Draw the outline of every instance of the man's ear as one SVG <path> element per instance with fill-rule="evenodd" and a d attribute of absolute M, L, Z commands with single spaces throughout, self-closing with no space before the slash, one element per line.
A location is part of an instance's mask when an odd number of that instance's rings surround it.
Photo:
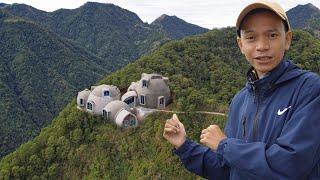
<path fill-rule="evenodd" d="M 237 43 L 242 54 L 244 54 L 242 48 L 243 50 L 243 47 L 242 42 L 240 37 L 237 37 Z"/>
<path fill-rule="evenodd" d="M 289 50 L 291 44 L 292 38 L 292 31 L 288 31 L 287 33 L 286 31 L 285 38 L 285 49 L 286 51 Z"/>

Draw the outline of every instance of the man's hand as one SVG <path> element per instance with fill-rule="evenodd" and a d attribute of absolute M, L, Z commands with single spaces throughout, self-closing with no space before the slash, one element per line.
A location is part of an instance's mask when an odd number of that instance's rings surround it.
<path fill-rule="evenodd" d="M 228 138 L 226 136 L 219 127 L 220 126 L 214 125 L 210 125 L 209 127 L 203 130 L 202 131 L 200 138 L 200 142 L 211 149 L 215 151 L 216 151 L 221 140 Z"/>
<path fill-rule="evenodd" d="M 164 130 L 163 137 L 166 139 L 177 149 L 185 142 L 186 138 L 186 134 L 184 126 L 179 120 L 176 114 L 173 114 L 172 118 L 167 120 L 165 125 Z"/>

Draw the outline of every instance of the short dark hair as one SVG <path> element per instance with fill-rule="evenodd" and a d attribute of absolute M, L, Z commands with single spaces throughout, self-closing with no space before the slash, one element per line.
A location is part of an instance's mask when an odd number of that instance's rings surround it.
<path fill-rule="evenodd" d="M 259 8 L 255 9 L 246 14 L 244 18 L 242 20 L 239 26 L 239 29 L 237 29 L 237 33 L 238 37 L 241 37 L 241 32 L 240 32 L 242 28 L 242 25 L 244 21 L 248 16 L 259 13 L 266 12 L 270 12 L 276 15 L 277 17 L 278 15 L 276 13 L 271 10 L 263 8 Z M 288 24 L 285 20 L 281 19 L 285 29 L 284 28 L 285 32 L 288 32 L 289 28 Z"/>

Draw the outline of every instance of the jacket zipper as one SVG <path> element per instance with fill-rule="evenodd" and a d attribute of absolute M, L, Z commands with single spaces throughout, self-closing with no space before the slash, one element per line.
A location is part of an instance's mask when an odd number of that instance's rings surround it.
<path fill-rule="evenodd" d="M 243 130 L 243 137 L 247 136 L 246 135 L 246 117 L 245 115 L 242 122 Z"/>
<path fill-rule="evenodd" d="M 259 97 L 258 93 L 254 84 L 253 83 L 254 97 L 254 101 L 257 102 L 257 110 L 254 117 L 254 122 L 253 126 L 254 124 L 253 131 L 253 141 L 257 140 L 256 139 L 257 133 L 258 117 L 260 108 L 259 107 Z"/>

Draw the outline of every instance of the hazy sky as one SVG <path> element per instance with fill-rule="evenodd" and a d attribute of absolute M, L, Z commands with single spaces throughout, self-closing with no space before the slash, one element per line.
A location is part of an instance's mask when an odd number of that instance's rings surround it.
<path fill-rule="evenodd" d="M 145 22 L 150 23 L 162 14 L 175 15 L 188 22 L 211 29 L 214 27 L 219 27 L 234 26 L 237 16 L 242 8 L 247 4 L 254 1 L 252 0 L 224 0 L 222 1 L 212 0 L 144 0 L 91 0 L 91 1 L 103 3 L 112 3 L 135 13 Z M 61 8 L 70 9 L 76 8 L 84 4 L 88 0 L 0 0 L 0 2 L 9 4 L 16 3 L 23 3 L 45 11 L 53 11 Z M 304 4 L 311 3 L 319 8 L 320 8 L 320 0 L 278 0 L 278 1 L 286 11 L 294 7 L 299 4 Z"/>

